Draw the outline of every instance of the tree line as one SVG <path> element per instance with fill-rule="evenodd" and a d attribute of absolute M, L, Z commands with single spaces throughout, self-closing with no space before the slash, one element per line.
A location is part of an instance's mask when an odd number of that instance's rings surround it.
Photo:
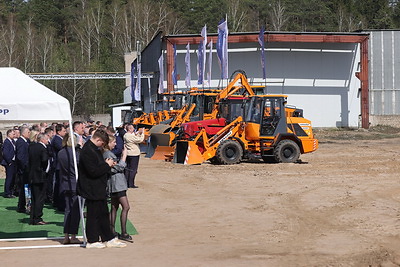
<path fill-rule="evenodd" d="M 262 26 L 268 31 L 325 32 L 349 32 L 366 29 L 391 29 L 400 27 L 400 5 L 397 0 L 218 0 L 1 0 L 0 5 L 0 67 L 16 67 L 27 73 L 92 72 L 124 72 L 124 53 L 136 50 L 137 41 L 143 48 L 160 31 L 168 35 L 198 33 L 206 23 L 209 32 L 216 32 L 216 27 L 221 18 L 227 18 L 229 32 L 259 31 Z M 57 81 L 43 81 L 44 84 L 70 100 L 74 114 L 91 114 L 108 112 L 108 104 L 121 102 L 124 80 L 59 80 Z"/>

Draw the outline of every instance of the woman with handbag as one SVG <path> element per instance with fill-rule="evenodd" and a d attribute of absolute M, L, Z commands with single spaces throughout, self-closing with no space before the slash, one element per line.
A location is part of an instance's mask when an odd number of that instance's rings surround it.
<path fill-rule="evenodd" d="M 109 143 L 105 145 L 103 156 L 104 159 L 113 159 L 117 164 L 114 165 L 111 170 L 111 176 L 108 182 L 108 190 L 110 194 L 111 200 L 111 207 L 110 216 L 111 230 L 119 239 L 127 241 L 131 241 L 132 237 L 128 234 L 126 230 L 127 216 L 130 208 L 129 203 L 126 192 L 128 188 L 126 178 L 124 174 L 124 170 L 126 166 L 127 149 L 124 147 L 121 158 L 118 162 L 116 155 L 112 151 L 116 145 L 116 141 L 115 136 L 109 135 Z M 122 208 L 120 219 L 121 225 L 121 234 L 115 233 L 115 226 L 117 211 L 120 204 Z"/>

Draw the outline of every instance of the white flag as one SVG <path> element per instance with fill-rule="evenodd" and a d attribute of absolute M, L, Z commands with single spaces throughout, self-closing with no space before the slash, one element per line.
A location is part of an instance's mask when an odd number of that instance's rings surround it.
<path fill-rule="evenodd" d="M 163 86 L 164 78 L 164 68 L 163 57 L 163 53 L 161 53 L 161 55 L 159 59 L 158 60 L 160 76 L 159 77 L 159 82 L 158 93 L 160 94 L 164 93 L 164 84 Z"/>
<path fill-rule="evenodd" d="M 137 66 L 137 80 L 135 92 L 134 95 L 135 93 L 135 100 L 137 101 L 141 101 L 141 63 L 138 63 Z"/>

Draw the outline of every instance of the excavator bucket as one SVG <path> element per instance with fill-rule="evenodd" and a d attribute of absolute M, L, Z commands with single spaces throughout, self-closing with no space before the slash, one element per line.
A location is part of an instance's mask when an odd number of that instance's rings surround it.
<path fill-rule="evenodd" d="M 172 132 L 168 132 L 170 133 L 154 133 L 151 135 L 150 142 L 150 147 L 154 148 L 154 152 L 150 157 L 155 160 L 164 160 L 166 154 L 169 154 L 174 151 L 174 147 L 170 146 L 171 141 L 175 138 L 175 134 Z"/>
<path fill-rule="evenodd" d="M 174 153 L 174 147 L 170 146 L 157 146 L 152 157 L 150 158 L 153 160 L 165 160 L 166 156 L 166 155 L 170 155 L 173 151 Z"/>
<path fill-rule="evenodd" d="M 176 145 L 173 162 L 175 163 L 188 164 L 188 165 L 195 164 L 200 164 L 204 162 L 203 156 L 202 155 L 198 148 L 198 147 L 194 141 L 178 141 Z"/>
<path fill-rule="evenodd" d="M 150 137 L 148 143 L 148 147 L 146 155 L 147 158 L 151 158 L 153 156 L 158 145 L 162 145 L 169 146 L 170 135 L 167 133 L 163 133 L 169 130 L 171 126 L 163 124 L 159 124 L 152 127 L 149 131 Z"/>

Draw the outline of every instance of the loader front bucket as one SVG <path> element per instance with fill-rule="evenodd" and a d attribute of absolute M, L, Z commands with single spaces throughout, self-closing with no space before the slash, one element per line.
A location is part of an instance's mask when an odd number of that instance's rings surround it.
<path fill-rule="evenodd" d="M 173 153 L 175 148 L 174 146 L 157 146 L 154 152 L 154 153 L 151 157 L 152 160 L 165 160 L 166 156 L 167 155 L 171 155 L 172 151 Z"/>
<path fill-rule="evenodd" d="M 165 151 L 173 152 L 173 148 L 170 148 L 170 144 L 173 139 L 175 138 L 175 134 L 172 132 L 168 132 L 170 133 L 154 133 L 150 135 L 150 137 L 149 148 L 147 152 L 146 157 L 150 157 L 152 159 L 164 159 Z"/>
<path fill-rule="evenodd" d="M 169 146 L 170 142 L 170 136 L 168 133 L 169 128 L 170 130 L 170 126 L 168 125 L 159 124 L 152 127 L 149 131 L 148 149 L 145 157 L 150 158 L 153 156 L 158 145 L 160 145 Z M 166 133 L 163 132 L 168 132 Z"/>
<path fill-rule="evenodd" d="M 177 141 L 173 160 L 174 163 L 186 164 L 190 165 L 193 164 L 200 164 L 204 162 L 204 160 L 202 155 L 198 148 L 198 147 L 194 141 Z"/>

